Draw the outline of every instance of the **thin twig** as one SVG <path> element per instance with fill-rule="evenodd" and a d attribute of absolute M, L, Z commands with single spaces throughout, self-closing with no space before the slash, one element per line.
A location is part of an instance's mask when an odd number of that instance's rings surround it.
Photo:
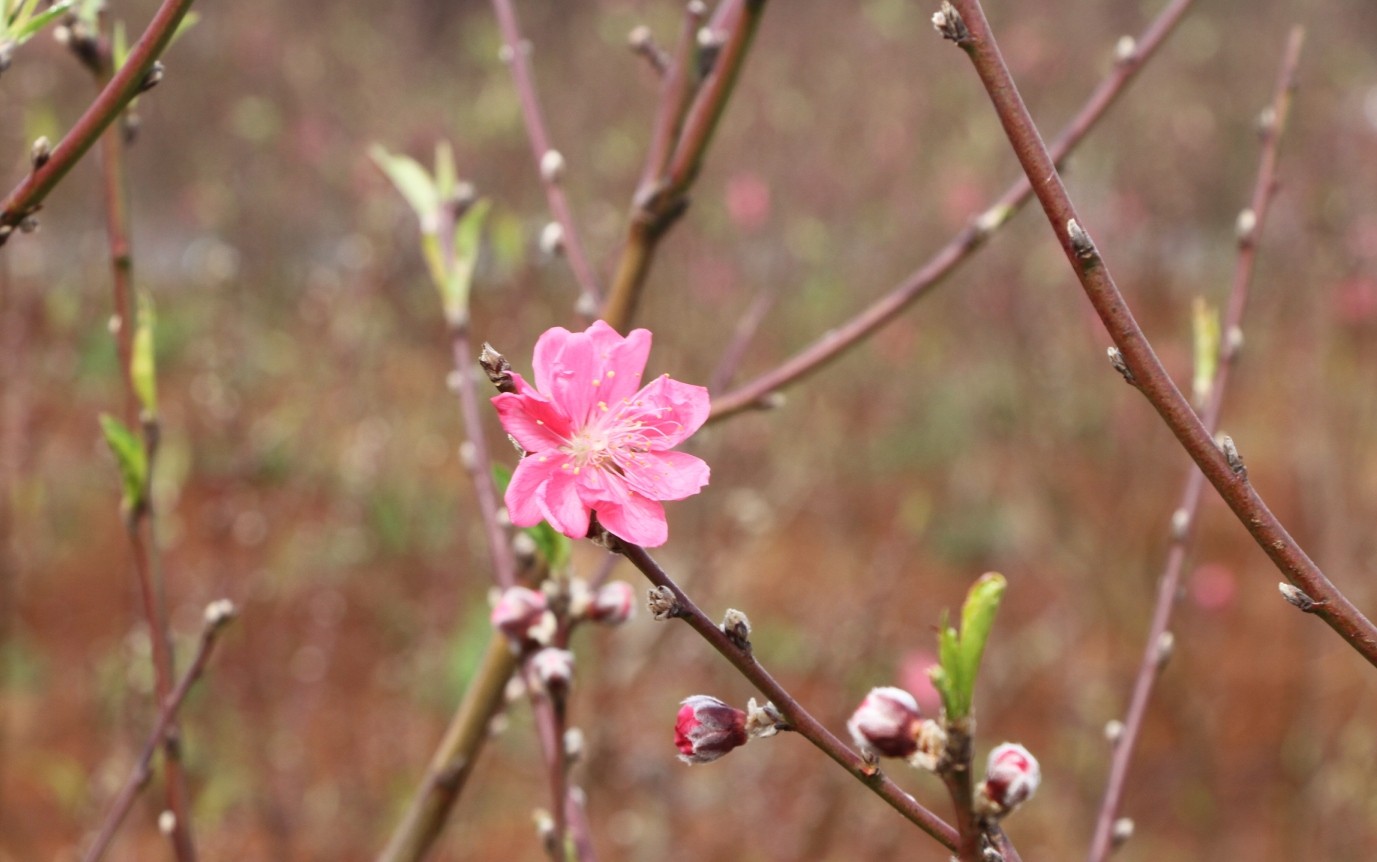
<path fill-rule="evenodd" d="M 700 170 L 714 132 L 733 91 L 764 10 L 765 0 L 723 0 L 706 29 L 710 32 L 728 34 L 707 75 L 685 106 L 681 101 L 694 71 L 687 67 L 697 59 L 692 52 L 677 52 L 665 81 L 647 163 L 647 173 L 637 190 L 623 248 L 601 317 L 617 330 L 625 331 L 634 315 L 659 241 L 686 210 L 689 191 Z M 666 151 L 660 142 L 663 137 L 674 139 L 674 146 Z M 649 173 L 655 166 L 661 170 L 652 178 Z"/>
<path fill-rule="evenodd" d="M 723 350 L 717 366 L 709 378 L 709 391 L 719 391 L 729 385 L 741 364 L 752 340 L 778 297 L 778 290 L 772 287 L 766 287 L 761 289 L 736 326 L 731 340 Z"/>
<path fill-rule="evenodd" d="M 552 822 L 550 833 L 541 837 L 546 841 L 553 862 L 565 862 L 568 806 L 568 773 L 564 747 L 565 720 L 563 710 L 543 691 L 534 673 L 528 667 L 523 669 L 527 690 L 535 718 L 536 732 L 545 769 L 552 806 L 550 813 Z"/>
<path fill-rule="evenodd" d="M 709 422 L 714 422 L 743 411 L 769 406 L 771 395 L 830 364 L 890 322 L 949 275 L 1014 215 L 1031 196 L 1032 189 L 1026 177 L 1019 177 L 997 201 L 972 220 L 935 255 L 877 301 L 846 322 L 834 328 L 784 362 L 724 394 L 714 397 Z M 1084 105 L 1051 145 L 1052 158 L 1060 164 L 1107 112 L 1188 11 L 1195 0 L 1172 0 L 1125 52 L 1120 54 L 1112 72 L 1099 84 Z"/>
<path fill-rule="evenodd" d="M 0 203 L 0 245 L 14 228 L 40 208 L 45 197 L 95 143 L 106 128 L 117 119 L 124 108 L 143 88 L 154 63 L 170 42 L 193 0 L 164 0 L 123 65 L 55 148 L 46 162 L 33 170 Z"/>
<path fill-rule="evenodd" d="M 724 657 L 776 707 L 793 729 L 878 795 L 903 816 L 949 849 L 957 848 L 957 831 L 919 803 L 890 779 L 849 748 L 810 713 L 757 661 L 752 653 L 743 649 L 703 613 L 642 547 L 615 540 L 616 551 L 622 554 L 656 586 L 669 589 L 675 598 L 677 615 Z"/>
<path fill-rule="evenodd" d="M 1245 467 L 1234 446 L 1219 446 L 1159 362 L 1075 209 L 995 43 L 978 0 L 958 0 L 949 7 L 963 18 L 966 35 L 959 43 L 970 58 L 989 95 L 1012 146 L 1086 294 L 1143 393 L 1245 528 L 1288 580 L 1305 593 L 1310 602 L 1309 612 L 1320 618 L 1372 665 L 1377 666 L 1377 628 L 1336 588 L 1284 528 L 1248 480 Z"/>
<path fill-rule="evenodd" d="M 1111 765 L 1088 857 L 1089 862 L 1103 862 L 1112 851 L 1114 822 L 1119 812 L 1128 772 L 1150 698 L 1164 664 L 1160 646 L 1177 600 L 1179 581 L 1194 533 L 1205 477 L 1193 464 L 1189 469 L 1180 500 L 1172 518 L 1169 551 L 1160 581 L 1144 654 L 1138 670 L 1121 734 L 1115 739 Z M 1240 225 L 1237 262 L 1222 330 L 1224 337 L 1203 417 L 1204 426 L 1212 433 L 1217 430 L 1230 370 L 1237 356 L 1242 323 L 1256 258 L 1256 239 L 1264 223 L 1276 190 L 1276 168 L 1279 139 L 1285 130 L 1304 33 L 1298 26 L 1290 34 L 1270 108 L 1263 119 L 1260 164 L 1244 226 Z"/>
<path fill-rule="evenodd" d="M 572 213 L 554 162 L 562 162 L 562 156 L 552 147 L 535 87 L 530 60 L 531 45 L 522 35 L 512 0 L 491 0 L 503 38 L 502 58 L 510 65 L 529 141 L 551 213 L 562 230 L 562 247 L 581 292 L 579 306 L 588 309 L 596 308 L 601 298 L 600 288 L 577 232 Z"/>
<path fill-rule="evenodd" d="M 151 776 L 151 762 L 158 748 L 165 746 L 174 726 L 177 713 L 192 687 L 202 674 L 210 658 L 220 632 L 236 613 L 233 604 L 223 599 L 212 603 L 207 607 L 197 652 L 175 688 L 162 702 L 155 724 L 134 767 L 122 788 L 113 801 L 91 846 L 82 857 L 83 862 L 96 862 L 103 857 L 139 792 L 147 783 Z"/>

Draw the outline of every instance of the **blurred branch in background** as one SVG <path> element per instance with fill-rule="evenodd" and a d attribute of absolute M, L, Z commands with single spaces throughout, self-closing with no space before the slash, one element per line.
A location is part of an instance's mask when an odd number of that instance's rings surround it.
<path fill-rule="evenodd" d="M 963 263 L 1020 209 L 1031 196 L 1032 188 L 1026 177 L 1019 177 L 996 202 L 974 218 L 937 253 L 895 288 L 846 322 L 827 331 L 819 339 L 784 362 L 714 399 L 711 423 L 743 411 L 771 406 L 771 399 L 778 391 L 827 366 L 897 318 L 900 314 Z M 1092 93 L 1084 105 L 1051 145 L 1052 158 L 1059 165 L 1096 125 L 1185 16 L 1195 0 L 1171 0 L 1136 40 L 1125 36 L 1117 46 L 1115 68 Z"/>
<path fill-rule="evenodd" d="M 531 66 L 532 44 L 522 35 L 512 0 L 493 0 L 492 4 L 501 30 L 503 41 L 501 57 L 511 68 L 525 126 L 537 169 L 540 175 L 549 207 L 559 229 L 559 247 L 566 256 L 580 289 L 578 307 L 584 315 L 591 314 L 601 300 L 601 292 L 596 275 L 589 263 L 561 182 L 564 169 L 564 157 L 551 144 L 536 91 Z"/>
<path fill-rule="evenodd" d="M 6 241 L 15 228 L 28 226 L 48 194 L 97 141 L 106 128 L 116 121 L 126 106 L 142 92 L 157 84 L 162 75 L 160 68 L 155 68 L 159 57 L 171 42 L 194 0 L 164 0 L 125 62 L 63 138 L 49 153 L 45 152 L 22 181 L 0 203 L 0 246 Z"/>
<path fill-rule="evenodd" d="M 82 857 L 83 862 L 97 862 L 103 857 L 139 792 L 151 778 L 151 762 L 157 750 L 161 747 L 166 751 L 169 745 L 169 736 L 175 732 L 176 715 L 186 697 L 206 668 L 221 630 L 238 614 L 235 606 L 228 600 L 222 599 L 211 603 L 205 610 L 202 629 L 197 650 L 189 666 L 167 697 L 161 699 L 156 721 L 130 775 L 113 801 L 92 844 Z"/>
<path fill-rule="evenodd" d="M 692 185 L 701 168 L 713 134 L 729 100 L 764 10 L 765 0 L 722 0 L 707 27 L 698 27 L 707 10 L 699 0 L 693 0 L 688 5 L 678 44 L 665 72 L 645 166 L 634 199 L 623 248 L 601 317 L 622 333 L 630 326 L 660 240 L 686 210 Z"/>
<path fill-rule="evenodd" d="M 1217 431 L 1230 371 L 1243 344 L 1242 325 L 1253 275 L 1258 240 L 1277 189 L 1277 159 L 1280 140 L 1286 128 L 1305 31 L 1298 27 L 1291 32 L 1282 60 L 1273 98 L 1259 118 L 1260 162 L 1249 206 L 1240 212 L 1237 225 L 1237 261 L 1222 326 L 1213 327 L 1215 337 L 1203 339 L 1203 348 L 1196 358 L 1197 369 L 1215 367 L 1204 394 L 1202 421 L 1209 434 Z M 1181 574 L 1194 537 L 1205 475 L 1192 464 L 1189 468 L 1181 496 L 1171 518 L 1167 559 L 1160 579 L 1144 651 L 1120 733 L 1114 734 L 1111 765 L 1088 857 L 1089 862 L 1104 862 L 1117 844 L 1115 828 L 1128 773 L 1154 686 L 1169 658 L 1173 642 L 1170 632 L 1171 615 L 1179 597 Z"/>
<path fill-rule="evenodd" d="M 1132 379 L 1257 543 L 1286 577 L 1304 593 L 1298 607 L 1319 617 L 1371 664 L 1377 665 L 1377 629 L 1333 584 L 1297 544 L 1247 479 L 1247 470 L 1228 436 L 1217 443 L 1164 369 L 1114 281 L 1105 262 L 1079 218 L 1047 150 L 1003 60 L 978 0 L 958 0 L 944 5 L 934 22 L 944 37 L 954 42 L 966 52 L 986 89 L 1008 137 L 1081 284 L 1115 344 Z"/>

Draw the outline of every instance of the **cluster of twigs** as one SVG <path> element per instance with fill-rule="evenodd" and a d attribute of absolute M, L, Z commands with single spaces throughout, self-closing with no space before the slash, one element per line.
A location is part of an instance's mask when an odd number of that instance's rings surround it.
<path fill-rule="evenodd" d="M 1319 615 L 1370 661 L 1377 653 L 1372 627 L 1325 579 L 1271 514 L 1252 488 L 1232 443 L 1213 440 L 1228 374 L 1241 342 L 1241 319 L 1258 236 L 1275 186 L 1276 145 L 1285 121 L 1300 45 L 1299 34 L 1288 45 L 1278 89 L 1264 122 L 1262 164 L 1252 203 L 1240 220 L 1238 272 L 1231 295 L 1217 369 L 1199 417 L 1163 371 L 1062 188 L 1056 167 L 1101 118 L 1186 13 L 1192 0 L 1172 0 L 1139 38 L 1120 41 L 1114 69 L 1050 148 L 1044 146 L 1006 71 L 977 1 L 944 4 L 933 23 L 972 57 L 1026 174 L 921 267 L 886 295 L 789 360 L 714 399 L 712 421 L 771 404 L 773 394 L 825 365 L 893 320 L 976 251 L 1034 194 L 1042 204 L 1116 346 L 1111 352 L 1114 367 L 1147 396 L 1195 461 L 1172 523 L 1171 543 L 1143 663 L 1117 747 L 1090 858 L 1099 861 L 1128 828 L 1117 818 L 1123 783 L 1151 688 L 1169 650 L 1169 619 L 1204 480 L 1208 478 L 1290 580 L 1309 612 Z M 686 209 L 689 190 L 748 49 L 765 4 L 724 0 L 704 30 L 707 8 L 693 1 L 673 50 L 662 50 L 643 29 L 632 35 L 633 46 L 661 76 L 661 93 L 641 180 L 633 201 L 625 242 L 599 316 L 623 331 L 629 326 L 659 242 Z M 957 776 L 955 828 L 918 803 L 833 734 L 764 669 L 739 631 L 714 623 L 643 549 L 600 531 L 598 541 L 627 559 L 649 579 L 660 618 L 681 618 L 769 699 L 787 729 L 799 733 L 912 822 L 965 860 L 985 851 L 1016 860 L 1018 854 L 1003 835 L 983 848 L 975 837 L 979 819 L 971 809 L 969 749 Z M 430 812 L 426 818 L 407 815 L 382 859 L 420 859 L 435 838 L 481 746 L 485 728 L 504 703 L 499 682 L 515 671 L 517 661 L 495 636 L 411 810 Z M 555 248 L 566 252 L 580 288 L 579 308 L 585 315 L 602 294 L 560 188 L 565 160 L 551 148 L 532 81 L 530 44 L 522 38 L 510 2 L 493 0 L 534 154 L 557 227 Z M 497 546 L 504 536 L 467 365 L 473 355 L 466 323 L 452 330 L 457 386 L 470 443 L 468 463 L 476 485 L 499 584 L 510 585 L 511 563 Z M 564 841 L 567 783 L 555 777 L 555 833 L 547 845 L 555 858 L 593 858 L 585 840 Z M 546 747 L 548 766 L 560 776 L 565 766 Z M 704 76 L 703 46 L 713 50 Z M 730 379 L 730 368 L 714 379 Z"/>
<path fill-rule="evenodd" d="M 771 396 L 829 363 L 894 320 L 984 245 L 1032 195 L 1037 197 L 1078 279 L 1113 340 L 1112 367 L 1145 396 L 1194 461 L 1171 521 L 1167 553 L 1143 658 L 1115 748 L 1089 857 L 1099 862 L 1132 830 L 1120 810 L 1125 781 L 1152 689 L 1171 649 L 1170 620 L 1205 481 L 1209 481 L 1285 577 L 1283 596 L 1298 608 L 1323 620 L 1368 661 L 1377 665 L 1377 630 L 1311 561 L 1255 491 L 1233 440 L 1216 436 L 1228 375 L 1242 343 L 1242 323 L 1259 235 L 1275 191 L 1278 140 L 1285 126 L 1302 40 L 1298 30 L 1287 45 L 1277 86 L 1261 127 L 1261 163 L 1250 204 L 1239 218 L 1237 268 L 1222 329 L 1217 368 L 1196 406 L 1182 395 L 1160 364 L 1060 179 L 1057 167 L 1109 109 L 1190 8 L 1193 0 L 1171 0 L 1139 38 L 1121 41 L 1114 67 L 1064 131 L 1047 147 L 1024 105 L 978 0 L 951 0 L 933 18 L 939 32 L 968 54 L 1026 175 L 891 291 L 778 366 L 714 398 L 711 422 L 771 404 Z M 179 862 L 196 859 L 185 777 L 180 762 L 176 716 L 190 688 L 202 673 L 233 607 L 219 601 L 208 606 L 198 648 L 188 668 L 177 677 L 163 603 L 151 488 L 160 430 L 137 337 L 138 301 L 133 283 L 123 173 L 123 130 L 115 124 L 132 100 L 162 79 L 159 58 L 190 6 L 190 0 L 165 0 L 123 64 L 115 64 L 107 32 L 81 32 L 71 45 L 99 86 L 91 105 L 56 147 L 35 144 L 30 172 L 0 203 L 0 245 L 16 230 L 30 230 L 46 196 L 103 134 L 102 170 L 114 293 L 114 331 L 124 384 L 126 424 L 137 427 L 142 470 L 126 488 L 124 513 L 153 653 L 158 710 L 148 741 L 83 858 L 101 859 L 162 750 L 167 810 L 164 824 Z M 681 216 L 743 69 L 766 6 L 764 0 L 722 0 L 714 11 L 691 0 L 672 48 L 663 49 L 643 30 L 631 42 L 659 78 L 660 92 L 641 176 L 630 205 L 620 256 L 606 281 L 591 263 L 561 181 L 568 166 L 550 140 L 534 85 L 532 45 L 523 37 L 511 0 L 492 0 L 529 139 L 552 218 L 549 247 L 565 255 L 579 290 L 575 311 L 626 331 L 634 317 L 661 241 Z M 542 836 L 553 859 L 593 860 L 594 852 L 578 789 L 568 778 L 576 752 L 563 716 L 565 691 L 540 680 L 534 652 L 514 649 L 496 632 L 409 806 L 378 859 L 385 862 L 423 859 L 434 845 L 466 784 L 514 676 L 524 681 L 534 712 L 552 803 Z M 950 823 L 914 800 L 868 758 L 839 739 L 768 671 L 754 653 L 744 616 L 717 625 L 644 549 L 594 527 L 591 537 L 639 570 L 650 582 L 658 619 L 681 619 L 766 697 L 781 729 L 799 734 L 916 826 L 963 859 L 1019 857 L 1011 842 L 973 807 L 970 736 L 961 735 L 948 750 L 946 778 L 955 809 Z M 528 549 L 517 551 L 503 517 L 472 364 L 476 351 L 467 309 L 448 314 L 454 385 L 467 439 L 464 461 L 473 481 L 495 584 L 502 589 L 541 584 L 552 570 Z M 443 293 L 461 265 L 460 227 L 474 201 L 468 198 L 434 201 L 435 272 Z M 511 385 L 501 356 L 485 351 L 484 366 L 499 391 Z M 565 650 L 575 620 L 559 615 L 553 646 Z M 715 377 L 730 380 L 730 366 Z"/>

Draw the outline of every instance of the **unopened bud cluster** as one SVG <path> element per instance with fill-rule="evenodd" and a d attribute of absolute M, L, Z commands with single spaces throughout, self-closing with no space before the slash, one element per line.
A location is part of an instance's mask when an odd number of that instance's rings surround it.
<path fill-rule="evenodd" d="M 753 739 L 772 736 L 781 730 L 790 729 L 790 725 L 776 707 L 768 702 L 761 706 L 753 698 L 749 701 L 746 710 L 740 710 L 712 696 L 699 694 L 691 696 L 683 701 L 677 714 L 675 729 L 675 744 L 681 760 L 691 765 L 712 762 Z"/>

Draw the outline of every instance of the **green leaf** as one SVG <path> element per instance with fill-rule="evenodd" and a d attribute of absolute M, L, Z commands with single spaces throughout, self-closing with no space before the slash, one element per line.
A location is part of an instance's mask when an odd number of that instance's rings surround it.
<path fill-rule="evenodd" d="M 130 375 L 132 386 L 144 412 L 151 417 L 157 415 L 157 390 L 155 344 L 155 315 L 152 303 L 146 294 L 140 293 L 130 361 Z"/>
<path fill-rule="evenodd" d="M 441 140 L 436 146 L 435 165 L 435 186 L 439 200 L 446 201 L 453 199 L 457 186 L 457 170 L 451 145 L 446 141 Z"/>
<path fill-rule="evenodd" d="M 146 486 L 147 468 L 146 454 L 141 442 L 135 434 L 118 419 L 108 414 L 103 413 L 98 417 L 107 443 L 115 456 L 124 486 L 123 503 L 127 508 L 133 508 L 144 503 L 144 490 Z"/>
<path fill-rule="evenodd" d="M 15 10 L 8 24 L 8 39 L 18 44 L 22 44 L 40 31 L 48 24 L 65 13 L 71 4 L 69 0 L 63 0 L 35 15 L 33 11 L 37 4 L 37 0 L 28 0 L 28 2 L 22 2 Z"/>
<path fill-rule="evenodd" d="M 986 573 L 973 585 L 963 606 L 961 629 L 959 633 L 947 624 L 947 616 L 944 611 L 939 630 L 939 665 L 930 670 L 930 676 L 942 699 L 948 721 L 964 719 L 971 711 L 975 683 L 994 619 L 1007 584 L 1003 576 L 996 573 Z"/>
<path fill-rule="evenodd" d="M 419 218 L 423 233 L 435 233 L 438 226 L 438 216 L 441 199 L 434 182 L 421 165 L 407 156 L 390 154 L 380 145 L 375 144 L 370 150 L 370 156 L 407 201 Z"/>
<path fill-rule="evenodd" d="M 1221 337 L 1221 327 L 1218 312 L 1202 298 L 1198 297 L 1193 300 L 1193 313 L 1192 318 L 1194 365 L 1193 386 L 1193 396 L 1196 404 L 1201 407 L 1209 398 L 1219 364 Z"/>
<path fill-rule="evenodd" d="M 480 248 L 481 232 L 490 207 L 489 201 L 481 199 L 470 206 L 456 224 L 453 238 L 454 252 L 447 277 L 442 282 L 441 297 L 447 319 L 453 322 L 462 322 L 467 316 L 471 284 Z"/>

